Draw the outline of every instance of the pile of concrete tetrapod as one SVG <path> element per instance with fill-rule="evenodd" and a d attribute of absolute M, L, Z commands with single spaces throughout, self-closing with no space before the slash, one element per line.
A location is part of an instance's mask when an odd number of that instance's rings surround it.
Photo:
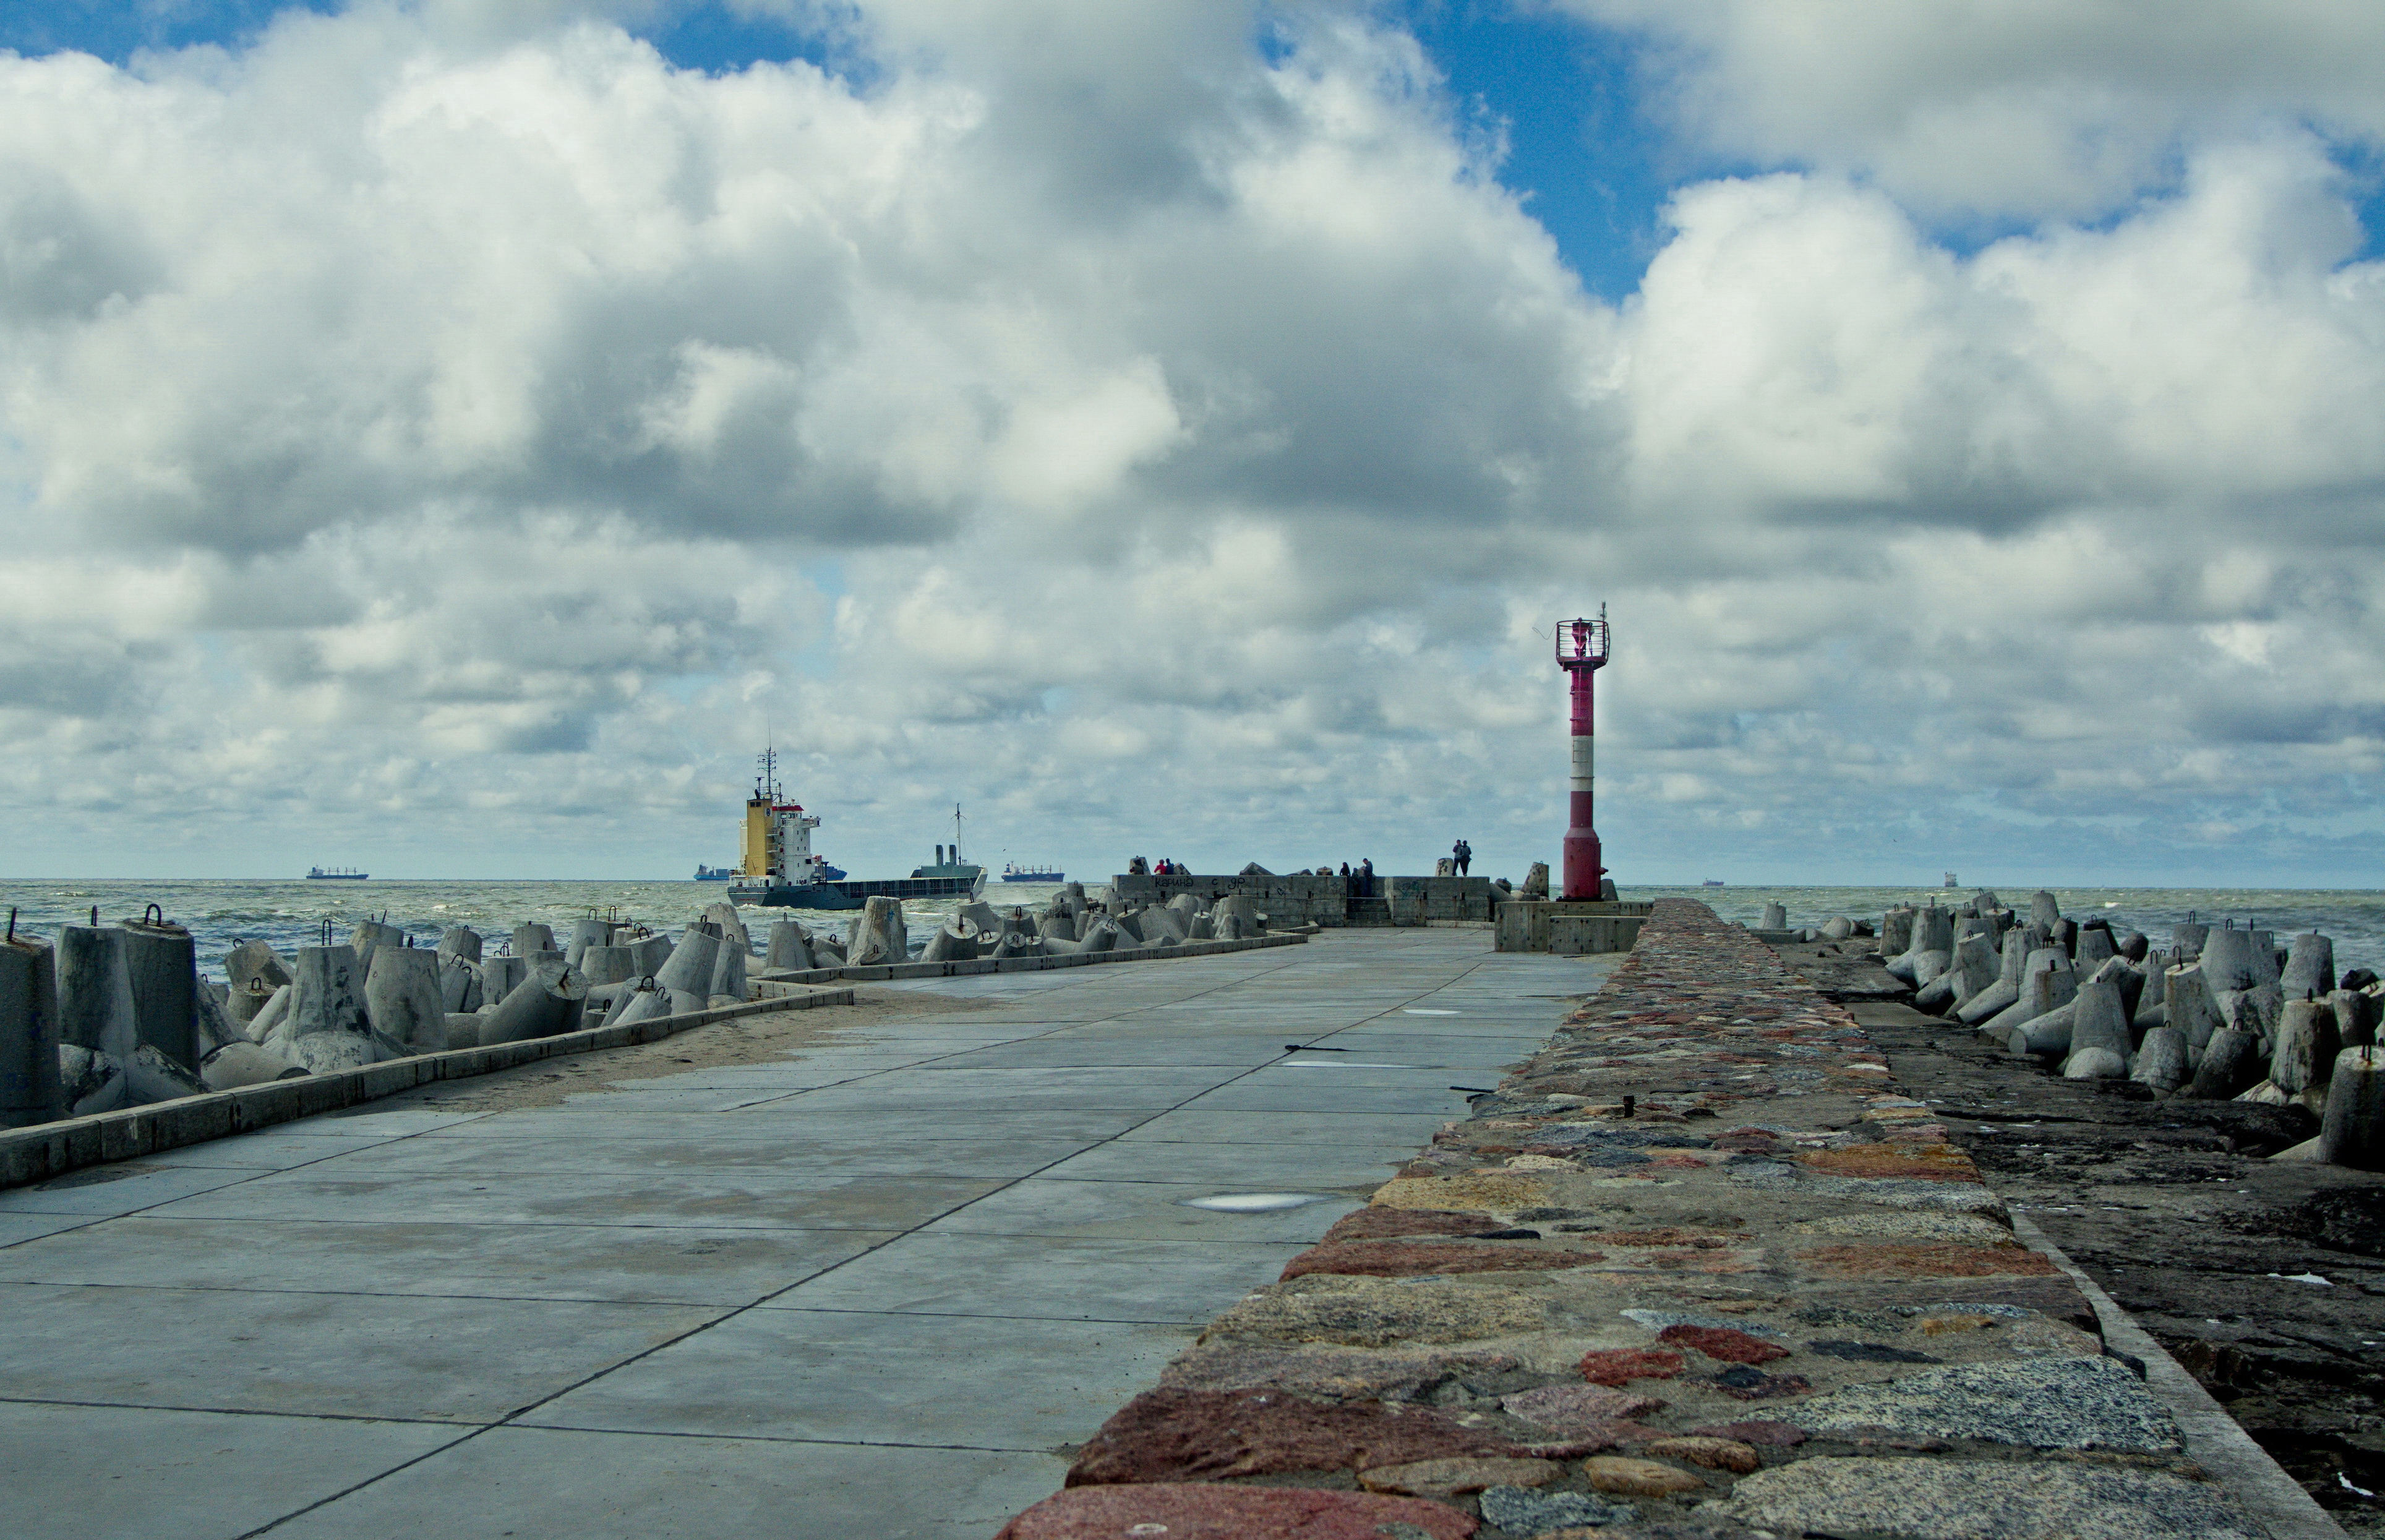
<path fill-rule="evenodd" d="M 1899 908 L 1882 917 L 1877 948 L 1890 974 L 1916 987 L 1916 1007 L 1967 1026 L 2023 1061 L 2033 1060 L 2071 1079 L 2133 1079 L 2159 1096 L 2303 1105 L 2319 1119 L 2320 1134 L 2279 1157 L 2385 1169 L 2385 1063 L 2375 1045 L 2385 984 L 2363 969 L 2337 976 L 2332 941 L 2321 933 L 2304 933 L 2281 948 L 2268 931 L 2186 922 L 2174 927 L 2166 948 L 2096 917 L 2079 923 L 2063 916 L 2052 893 L 2035 893 L 2025 919 L 1984 890 L 1958 908 Z"/>
<path fill-rule="evenodd" d="M 2104 1353 L 2093 1308 L 2046 1257 L 2017 1241 L 2003 1205 L 1921 1101 L 1904 1094 L 1847 1011 L 1789 974 L 1774 951 L 1696 903 L 1665 900 L 1619 971 L 1542 1050 L 1269 1284 L 1244 1297 L 1080 1447 L 1061 1493 L 1013 1518 L 1002 1540 L 1164 1534 L 1169 1540 L 1460 1540 L 1529 1536 L 2079 1535 L 2248 1540 L 2258 1532 L 2184 1454 L 2179 1428 L 2127 1362 Z"/>
<path fill-rule="evenodd" d="M 915 943 L 897 899 L 870 896 L 838 937 L 788 919 L 773 922 L 758 953 L 735 904 L 713 902 L 675 938 L 617 919 L 581 919 L 561 943 L 547 923 L 521 923 L 493 950 L 468 926 L 447 927 L 434 946 L 417 946 L 415 933 L 384 919 L 361 920 L 345 943 L 299 946 L 289 958 L 260 940 L 232 948 L 220 983 L 199 974 L 192 933 L 156 915 L 115 924 L 65 925 L 53 943 L 10 933 L 0 945 L 0 1128 L 26 1126 L 460 1048 L 493 1045 L 743 1004 L 755 979 L 884 963 L 1118 952 L 1258 936 L 1266 924 L 1248 897 L 1132 908 L 1068 883 L 1038 917 L 973 902 Z"/>

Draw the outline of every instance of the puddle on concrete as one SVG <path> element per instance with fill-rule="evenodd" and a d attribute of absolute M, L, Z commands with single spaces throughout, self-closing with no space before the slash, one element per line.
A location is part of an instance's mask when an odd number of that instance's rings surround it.
<path fill-rule="evenodd" d="M 1292 1208 L 1321 1201 L 1331 1201 L 1327 1196 L 1297 1193 L 1250 1193 L 1246 1194 L 1225 1194 L 1182 1200 L 1184 1206 L 1229 1213 L 1266 1212 Z"/>

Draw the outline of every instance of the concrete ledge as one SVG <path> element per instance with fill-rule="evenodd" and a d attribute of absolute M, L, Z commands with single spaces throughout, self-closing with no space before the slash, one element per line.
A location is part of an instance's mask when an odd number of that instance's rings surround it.
<path fill-rule="evenodd" d="M 2035 1224 L 2017 1212 L 2011 1220 L 2016 1235 L 2067 1274 L 2095 1308 L 2107 1351 L 2129 1361 L 2142 1371 L 2148 1390 L 2166 1404 L 2179 1425 L 2188 1455 L 2211 1473 L 2242 1509 L 2277 1540 L 2344 1540 L 2345 1533 L 2193 1377 Z"/>
<path fill-rule="evenodd" d="M 437 1082 L 468 1078 L 549 1058 L 664 1040 L 694 1028 L 738 1017 L 854 1003 L 851 988 L 789 991 L 744 1004 L 514 1043 L 422 1055 L 359 1068 L 0 1132 L 0 1188 L 37 1183 L 88 1166 L 175 1148 L 359 1105 Z"/>
<path fill-rule="evenodd" d="M 1061 968 L 1208 956 L 1306 943 L 1310 933 L 1289 933 L 1240 940 L 1187 942 L 1162 947 L 1140 946 L 1116 951 L 1000 958 L 980 958 L 812 970 L 768 970 L 754 973 L 752 986 L 759 994 L 787 986 L 830 983 L 840 981 L 880 982 L 1045 970 Z"/>

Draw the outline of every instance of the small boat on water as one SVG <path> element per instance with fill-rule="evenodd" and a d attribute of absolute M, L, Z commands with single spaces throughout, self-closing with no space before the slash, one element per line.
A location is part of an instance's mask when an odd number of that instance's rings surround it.
<path fill-rule="evenodd" d="M 324 869 L 315 866 L 306 875 L 306 880 L 329 880 L 363 881 L 368 879 L 368 873 L 352 869 Z"/>
<path fill-rule="evenodd" d="M 1021 866 L 1006 862 L 1000 874 L 1000 880 L 1005 883 L 1032 883 L 1056 884 L 1066 881 L 1064 871 L 1043 865 Z"/>
<path fill-rule="evenodd" d="M 1708 879 L 1704 881 L 1702 886 L 1711 888 L 1720 888 L 1726 885 L 1722 880 Z"/>

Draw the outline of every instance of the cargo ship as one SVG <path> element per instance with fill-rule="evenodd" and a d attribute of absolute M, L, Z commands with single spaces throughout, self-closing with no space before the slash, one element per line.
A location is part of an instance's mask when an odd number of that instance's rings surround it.
<path fill-rule="evenodd" d="M 1004 883 L 1030 883 L 1057 884 L 1066 881 L 1065 873 L 1058 870 L 1038 865 L 1024 867 L 1006 862 L 999 876 Z"/>
<path fill-rule="evenodd" d="M 728 893 L 734 904 L 764 907 L 836 910 L 860 908 L 868 897 L 886 896 L 903 900 L 980 896 L 986 883 L 985 869 L 961 860 L 958 843 L 959 808 L 955 808 L 955 842 L 949 854 L 939 844 L 936 862 L 915 869 L 910 878 L 852 879 L 811 850 L 811 832 L 821 825 L 819 817 L 787 800 L 777 778 L 774 749 L 767 749 L 758 757 L 757 781 L 746 807 L 743 861 Z"/>
<path fill-rule="evenodd" d="M 368 880 L 368 873 L 350 869 L 337 869 L 326 870 L 316 866 L 306 875 L 306 880 L 330 880 L 360 881 Z"/>

